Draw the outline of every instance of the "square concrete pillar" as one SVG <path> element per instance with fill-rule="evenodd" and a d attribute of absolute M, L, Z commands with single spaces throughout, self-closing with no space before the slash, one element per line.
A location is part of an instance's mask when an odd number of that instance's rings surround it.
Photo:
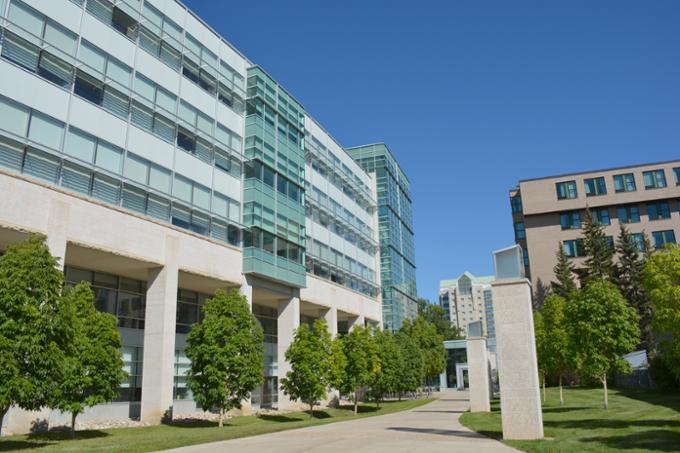
<path fill-rule="evenodd" d="M 242 280 L 241 285 L 238 289 L 239 294 L 246 297 L 252 313 L 253 299 L 253 287 L 244 275 Z"/>
<path fill-rule="evenodd" d="M 278 409 L 285 409 L 291 408 L 292 404 L 288 396 L 284 394 L 280 384 L 281 379 L 286 376 L 287 372 L 291 370 L 290 365 L 285 359 L 285 354 L 294 338 L 294 331 L 300 326 L 300 303 L 299 298 L 295 297 L 288 299 L 280 300 L 278 304 L 277 335 L 277 363 L 279 387 L 278 394 Z"/>
<path fill-rule="evenodd" d="M 541 403 L 540 399 L 530 283 L 524 278 L 499 280 L 492 283 L 493 306 L 496 332 L 498 369 L 501 399 L 501 410 L 503 434 L 503 439 L 539 439 L 544 437 Z"/>
<path fill-rule="evenodd" d="M 466 339 L 467 351 L 468 374 L 469 382 L 470 408 L 471 412 L 490 412 L 490 381 L 487 349 L 485 337 L 469 337 Z"/>
<path fill-rule="evenodd" d="M 58 259 L 58 266 L 60 270 L 63 270 L 65 263 L 65 257 L 67 245 L 67 228 L 69 216 L 69 205 L 61 201 L 53 201 L 50 206 L 47 229 L 47 236 L 46 243 L 52 255 Z"/>
<path fill-rule="evenodd" d="M 328 329 L 330 334 L 333 339 L 337 337 L 338 330 L 337 313 L 337 308 L 332 307 L 325 310 L 321 310 L 321 316 L 327 321 Z"/>
<path fill-rule="evenodd" d="M 166 237 L 165 264 L 162 268 L 150 269 L 147 285 L 144 337 L 141 412 L 141 421 L 153 423 L 160 423 L 163 417 L 171 414 L 173 402 L 173 394 L 175 359 L 175 337 L 178 281 L 177 238 Z"/>
<path fill-rule="evenodd" d="M 364 327 L 365 325 L 365 319 L 363 315 L 358 315 L 354 317 L 353 317 L 348 320 L 348 327 L 349 331 L 356 327 Z"/>

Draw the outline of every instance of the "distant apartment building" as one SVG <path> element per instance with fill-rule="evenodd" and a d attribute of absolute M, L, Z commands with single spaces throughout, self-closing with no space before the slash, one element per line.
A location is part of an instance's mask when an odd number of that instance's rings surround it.
<path fill-rule="evenodd" d="M 468 324 L 475 321 L 482 321 L 484 333 L 489 339 L 495 338 L 495 328 L 492 301 L 491 283 L 495 277 L 485 276 L 478 277 L 468 272 L 465 272 L 455 279 L 441 281 L 439 295 L 440 304 L 445 311 L 454 326 L 458 327 L 463 335 L 467 334 Z"/>
<path fill-rule="evenodd" d="M 379 143 L 345 149 L 368 174 L 375 175 L 377 187 L 378 217 L 379 228 L 382 295 L 383 327 L 388 330 L 398 330 L 405 319 L 414 319 L 417 315 L 417 299 L 415 269 L 414 233 L 410 182 L 385 143 Z"/>
<path fill-rule="evenodd" d="M 552 281 L 557 249 L 561 246 L 577 267 L 582 264 L 584 253 L 582 238 L 582 228 L 585 217 L 585 209 L 589 208 L 594 218 L 603 225 L 609 241 L 613 244 L 619 232 L 619 224 L 625 224 L 640 249 L 644 248 L 643 231 L 649 236 L 653 247 L 658 248 L 670 243 L 675 243 L 680 234 L 680 160 L 599 170 L 524 180 L 520 181 L 518 187 L 510 191 L 510 200 L 515 237 L 515 241 L 523 247 L 525 270 L 535 289 Z"/>

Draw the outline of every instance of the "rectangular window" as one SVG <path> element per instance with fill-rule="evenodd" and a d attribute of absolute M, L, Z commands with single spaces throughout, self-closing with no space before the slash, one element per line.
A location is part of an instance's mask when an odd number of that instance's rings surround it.
<path fill-rule="evenodd" d="M 54 149 L 61 150 L 62 140 L 64 129 L 64 123 L 35 111 L 32 112 L 29 130 L 29 138 L 39 143 Z"/>
<path fill-rule="evenodd" d="M 521 213 L 522 211 L 522 205 L 521 196 L 519 195 L 515 195 L 510 198 L 512 213 Z"/>
<path fill-rule="evenodd" d="M 0 97 L 0 128 L 15 134 L 21 137 L 25 137 L 27 133 L 30 113 L 30 109 L 16 103 L 8 99 Z"/>
<path fill-rule="evenodd" d="M 669 203 L 666 201 L 659 202 L 647 203 L 647 211 L 649 220 L 670 219 L 670 210 Z"/>
<path fill-rule="evenodd" d="M 640 217 L 639 210 L 638 206 L 634 205 L 630 205 L 628 206 L 621 206 L 617 208 L 617 216 L 620 223 L 635 223 L 640 222 Z"/>
<path fill-rule="evenodd" d="M 583 239 L 576 239 L 574 240 L 567 240 L 563 241 L 563 249 L 565 253 L 568 257 L 581 257 L 585 255 L 583 244 Z"/>
<path fill-rule="evenodd" d="M 646 250 L 645 242 L 643 233 L 630 233 L 628 237 L 629 240 L 636 245 L 638 251 L 643 252 Z"/>
<path fill-rule="evenodd" d="M 123 150 L 115 146 L 99 141 L 96 154 L 96 165 L 100 167 L 118 174 L 120 174 L 121 170 Z"/>
<path fill-rule="evenodd" d="M 581 215 L 579 211 L 569 211 L 571 212 L 560 213 L 560 223 L 562 229 L 577 229 L 581 228 Z"/>
<path fill-rule="evenodd" d="M 589 178 L 584 180 L 585 188 L 586 192 L 586 196 L 595 196 L 604 195 L 608 192 L 606 190 L 605 177 L 597 177 L 595 178 Z"/>
<path fill-rule="evenodd" d="M 29 149 L 26 153 L 24 165 L 24 173 L 33 176 L 51 183 L 56 183 L 58 179 L 60 163 L 58 158 L 55 157 L 37 150 Z"/>
<path fill-rule="evenodd" d="M 601 225 L 610 225 L 611 223 L 609 213 L 609 208 L 596 208 L 591 211 L 594 220 Z"/>
<path fill-rule="evenodd" d="M 636 185 L 634 175 L 633 173 L 629 173 L 625 174 L 615 175 L 613 177 L 614 182 L 615 192 L 631 192 L 636 190 Z"/>
<path fill-rule="evenodd" d="M 557 195 L 558 199 L 572 199 L 577 198 L 577 193 L 576 182 L 572 180 L 573 181 L 568 181 L 556 183 Z"/>
<path fill-rule="evenodd" d="M 516 240 L 521 239 L 525 239 L 526 237 L 525 227 L 524 222 L 515 222 L 514 224 L 515 238 Z"/>
<path fill-rule="evenodd" d="M 676 181 L 676 185 L 680 185 L 680 167 L 675 167 L 677 168 L 673 168 L 673 173 L 674 171 Z"/>
<path fill-rule="evenodd" d="M 669 244 L 675 244 L 676 242 L 675 235 L 673 230 L 666 230 L 664 231 L 657 231 L 652 233 L 653 240 L 655 249 L 661 248 Z"/>
<path fill-rule="evenodd" d="M 643 177 L 646 190 L 647 189 L 662 188 L 666 188 L 666 183 L 665 174 L 663 169 L 654 170 L 643 172 Z"/>

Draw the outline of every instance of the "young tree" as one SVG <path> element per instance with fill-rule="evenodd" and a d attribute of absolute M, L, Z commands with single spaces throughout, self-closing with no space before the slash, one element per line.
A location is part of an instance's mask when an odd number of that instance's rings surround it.
<path fill-rule="evenodd" d="M 418 346 L 412 338 L 400 331 L 395 334 L 395 339 L 399 348 L 402 359 L 400 363 L 399 376 L 396 389 L 400 400 L 403 393 L 410 392 L 415 392 L 422 383 L 423 375 L 423 360 L 422 355 Z"/>
<path fill-rule="evenodd" d="M 434 325 L 426 321 L 422 316 L 418 316 L 414 321 L 406 320 L 402 326 L 401 331 L 413 339 L 420 350 L 423 360 L 423 374 L 422 379 L 426 380 L 438 377 L 444 370 L 446 366 L 446 350 L 443 344 L 443 338 L 438 334 Z"/>
<path fill-rule="evenodd" d="M 581 286 L 585 286 L 590 280 L 605 280 L 612 281 L 614 276 L 614 266 L 613 262 L 614 248 L 604 233 L 604 226 L 594 219 L 590 210 L 586 208 L 585 220 L 583 226 L 583 246 L 586 258 L 585 259 L 583 268 L 579 270 L 581 277 Z"/>
<path fill-rule="evenodd" d="M 643 272 L 645 264 L 644 256 L 638 248 L 638 244 L 633 240 L 625 226 L 621 224 L 616 246 L 616 250 L 619 258 L 615 270 L 615 281 L 621 293 L 636 310 L 639 317 L 639 325 L 641 333 L 641 342 L 640 347 L 646 349 L 649 355 L 653 348 L 653 333 L 652 328 L 653 306 L 644 289 L 644 279 Z"/>
<path fill-rule="evenodd" d="M 557 263 L 554 268 L 555 281 L 552 281 L 550 285 L 551 287 L 552 293 L 565 299 L 568 300 L 572 293 L 577 290 L 577 286 L 574 280 L 574 266 L 569 260 L 561 244 L 559 244 L 556 254 L 557 259 Z"/>
<path fill-rule="evenodd" d="M 37 410 L 46 405 L 48 396 L 58 387 L 62 375 L 64 351 L 70 340 L 69 326 L 58 322 L 63 275 L 57 267 L 59 261 L 51 255 L 46 245 L 44 236 L 34 235 L 24 241 L 9 247 L 0 259 L 0 421 L 13 404 L 27 410 Z"/>
<path fill-rule="evenodd" d="M 544 404 L 546 401 L 546 384 L 547 362 L 548 362 L 547 355 L 547 340 L 543 318 L 542 313 L 538 310 L 533 310 L 534 322 L 534 329 L 536 348 L 538 367 L 542 388 L 542 400 Z"/>
<path fill-rule="evenodd" d="M 398 344 L 394 334 L 390 331 L 377 331 L 374 335 L 374 340 L 376 344 L 378 356 L 380 363 L 379 372 L 374 375 L 374 379 L 371 383 L 371 393 L 375 400 L 378 407 L 383 399 L 385 394 L 397 392 L 400 378 L 404 367 L 402 351 Z"/>
<path fill-rule="evenodd" d="M 57 391 L 51 399 L 50 407 L 71 413 L 71 436 L 75 436 L 75 426 L 76 418 L 87 407 L 112 401 L 117 395 L 117 389 L 126 375 L 123 369 L 121 336 L 116 327 L 117 321 L 114 316 L 98 311 L 94 305 L 94 296 L 89 284 L 83 282 L 72 288 L 66 289 L 62 298 L 61 321 L 69 324 L 72 330 L 72 335 L 64 363 L 64 374 Z"/>
<path fill-rule="evenodd" d="M 569 327 L 566 317 L 566 309 L 567 303 L 565 299 L 556 295 L 552 295 L 547 297 L 544 305 L 541 310 L 543 337 L 541 348 L 542 350 L 541 355 L 543 366 L 547 373 L 558 377 L 560 397 L 560 404 L 564 405 L 564 400 L 562 382 L 563 375 L 573 368 L 573 356 L 571 339 L 569 333 Z"/>
<path fill-rule="evenodd" d="M 608 409 L 607 375 L 613 371 L 627 371 L 630 365 L 620 357 L 633 350 L 639 341 L 639 331 L 637 315 L 634 309 L 629 306 L 618 290 L 612 283 L 601 280 L 591 280 L 587 286 L 576 292 L 566 308 L 567 320 L 572 341 L 575 361 L 580 372 L 587 376 L 598 379 L 602 382 L 604 391 L 604 408 Z"/>
<path fill-rule="evenodd" d="M 281 381 L 284 392 L 294 400 L 300 400 L 310 406 L 310 418 L 313 418 L 313 408 L 319 400 L 325 398 L 333 376 L 333 342 L 324 319 L 316 319 L 311 328 L 306 324 L 302 324 L 296 330 L 294 338 L 285 355 L 286 360 L 290 363 L 291 369 Z"/>
<path fill-rule="evenodd" d="M 680 246 L 674 245 L 655 252 L 647 262 L 644 269 L 644 284 L 648 297 L 654 305 L 654 316 L 653 321 L 655 326 L 660 332 L 669 333 L 667 340 L 663 341 L 664 359 L 677 379 L 680 380 Z"/>
<path fill-rule="evenodd" d="M 248 398 L 251 392 L 263 379 L 263 332 L 256 318 L 251 312 L 246 298 L 240 295 L 234 290 L 228 294 L 222 290 L 218 290 L 213 298 L 206 300 L 203 310 L 205 317 L 202 323 L 193 325 L 187 337 L 186 355 L 191 361 L 191 367 L 187 376 L 187 383 L 196 401 L 205 409 L 213 407 L 220 409 L 219 427 L 222 427 L 225 412 L 233 408 L 240 408 L 243 400 Z"/>
<path fill-rule="evenodd" d="M 379 372 L 380 363 L 375 342 L 368 328 L 360 326 L 354 328 L 346 335 L 342 339 L 342 345 L 344 354 L 346 358 L 346 366 L 340 383 L 339 390 L 343 393 L 353 395 L 354 405 L 354 414 L 356 415 L 358 411 L 358 403 L 362 389 L 370 384 L 374 378 L 374 375 Z"/>
<path fill-rule="evenodd" d="M 428 300 L 420 298 L 417 303 L 418 305 L 418 314 L 434 325 L 438 334 L 441 335 L 444 340 L 453 340 L 462 338 L 460 331 L 451 321 L 447 316 L 444 308 L 438 305 L 431 304 Z"/>

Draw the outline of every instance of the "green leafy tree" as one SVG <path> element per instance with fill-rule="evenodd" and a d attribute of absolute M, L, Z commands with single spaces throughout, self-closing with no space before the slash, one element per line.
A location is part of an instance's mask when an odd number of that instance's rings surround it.
<path fill-rule="evenodd" d="M 427 321 L 422 316 L 418 316 L 415 320 L 407 320 L 403 323 L 401 331 L 413 339 L 420 350 L 423 361 L 423 380 L 431 380 L 438 377 L 444 370 L 446 366 L 446 350 L 443 344 L 443 338 L 438 334 L 435 326 Z"/>
<path fill-rule="evenodd" d="M 608 409 L 607 375 L 614 371 L 629 371 L 630 365 L 621 356 L 634 350 L 639 340 L 639 331 L 637 315 L 634 309 L 630 307 L 618 290 L 612 283 L 602 280 L 591 280 L 587 286 L 576 292 L 566 308 L 567 320 L 573 344 L 574 358 L 578 370 L 585 376 L 599 379 L 602 383 L 604 391 L 604 408 Z"/>
<path fill-rule="evenodd" d="M 578 289 L 574 279 L 574 266 L 569 260 L 563 248 L 560 244 L 556 253 L 557 263 L 553 269 L 555 278 L 550 285 L 552 293 L 568 300 L 572 293 Z"/>
<path fill-rule="evenodd" d="M 380 372 L 380 362 L 375 341 L 374 340 L 369 329 L 365 327 L 360 326 L 354 328 L 346 335 L 342 339 L 342 347 L 346 360 L 346 365 L 340 383 L 339 390 L 345 394 L 351 394 L 354 402 L 354 414 L 356 415 L 358 411 L 358 403 L 363 388 L 369 385 L 373 380 L 375 375 Z"/>
<path fill-rule="evenodd" d="M 411 392 L 415 392 L 422 383 L 423 375 L 423 360 L 421 352 L 418 346 L 414 340 L 402 331 L 395 333 L 395 337 L 402 359 L 400 363 L 399 376 L 396 389 L 400 400 L 404 393 Z"/>
<path fill-rule="evenodd" d="M 27 410 L 37 410 L 46 405 L 50 394 L 56 389 L 62 378 L 64 350 L 71 340 L 68 326 L 59 322 L 61 291 L 63 284 L 63 275 L 58 268 L 58 260 L 51 255 L 42 235 L 34 235 L 24 241 L 9 247 L 0 259 L 0 421 L 13 404 Z"/>
<path fill-rule="evenodd" d="M 417 301 L 418 307 L 418 314 L 434 325 L 438 334 L 441 335 L 444 340 L 453 340 L 462 338 L 459 329 L 452 324 L 443 307 L 432 304 L 427 300 L 422 298 Z"/>
<path fill-rule="evenodd" d="M 374 375 L 374 379 L 371 383 L 371 393 L 375 400 L 378 408 L 386 393 L 394 393 L 398 391 L 399 383 L 404 367 L 404 360 L 402 355 L 402 351 L 395 337 L 395 334 L 390 331 L 377 331 L 374 335 L 380 365 L 379 372 Z"/>
<path fill-rule="evenodd" d="M 562 297 L 555 295 L 550 295 L 546 299 L 541 311 L 541 326 L 543 338 L 541 342 L 541 359 L 544 368 L 548 374 L 558 377 L 558 381 L 560 396 L 560 404 L 563 405 L 564 401 L 562 381 L 563 375 L 573 368 L 573 355 L 572 344 L 569 332 L 569 327 L 566 317 L 566 311 L 567 301 Z"/>
<path fill-rule="evenodd" d="M 614 265 L 613 261 L 614 249 L 613 245 L 608 240 L 604 232 L 604 226 L 594 219 L 590 210 L 586 208 L 585 218 L 583 226 L 583 246 L 586 257 L 584 263 L 584 267 L 578 270 L 581 277 L 581 286 L 585 286 L 590 280 L 605 280 L 612 281 L 614 277 Z"/>
<path fill-rule="evenodd" d="M 285 355 L 286 361 L 290 363 L 291 369 L 280 382 L 284 391 L 292 400 L 299 400 L 309 405 L 310 418 L 313 418 L 313 407 L 321 400 L 325 398 L 333 376 L 333 342 L 324 319 L 316 319 L 311 328 L 306 324 L 302 324 L 296 330 L 294 338 Z"/>
<path fill-rule="evenodd" d="M 187 339 L 186 355 L 191 361 L 191 366 L 187 376 L 187 382 L 196 402 L 206 409 L 217 408 L 220 412 L 219 427 L 223 426 L 224 413 L 233 408 L 241 408 L 241 402 L 249 397 L 251 392 L 263 379 L 263 332 L 256 318 L 251 312 L 246 298 L 240 295 L 234 290 L 228 294 L 219 289 L 213 298 L 206 300 L 203 310 L 205 317 L 202 323 L 193 325 Z"/>
<path fill-rule="evenodd" d="M 73 332 L 63 365 L 64 374 L 49 406 L 71 414 L 71 432 L 74 437 L 76 417 L 83 412 L 85 408 L 112 401 L 118 394 L 117 390 L 126 374 L 123 370 L 122 349 L 122 340 L 116 326 L 118 322 L 114 316 L 98 311 L 94 305 L 94 296 L 89 284 L 83 282 L 72 288 L 67 288 L 62 298 L 61 321 L 67 323 Z"/>
<path fill-rule="evenodd" d="M 662 342 L 664 355 L 663 360 L 672 372 L 676 379 L 680 380 L 680 246 L 672 245 L 655 252 L 647 262 L 644 269 L 644 286 L 648 296 L 654 306 L 654 315 L 653 319 L 654 325 L 659 331 L 670 335 L 664 335 L 667 339 Z"/>
<path fill-rule="evenodd" d="M 654 345 L 652 324 L 653 312 L 653 306 L 644 289 L 644 277 L 645 257 L 638 248 L 638 244 L 633 240 L 625 226 L 621 224 L 616 246 L 618 261 L 615 270 L 615 281 L 621 293 L 636 310 L 639 317 L 639 325 L 641 333 L 641 340 L 640 347 L 651 353 Z M 648 241 L 647 235 L 643 233 L 645 239 L 643 244 Z"/>
<path fill-rule="evenodd" d="M 332 388 L 337 389 L 341 388 L 347 363 L 347 359 L 344 352 L 341 338 L 338 337 L 333 339 L 331 344 L 332 352 L 330 359 L 329 379 L 329 383 Z"/>

